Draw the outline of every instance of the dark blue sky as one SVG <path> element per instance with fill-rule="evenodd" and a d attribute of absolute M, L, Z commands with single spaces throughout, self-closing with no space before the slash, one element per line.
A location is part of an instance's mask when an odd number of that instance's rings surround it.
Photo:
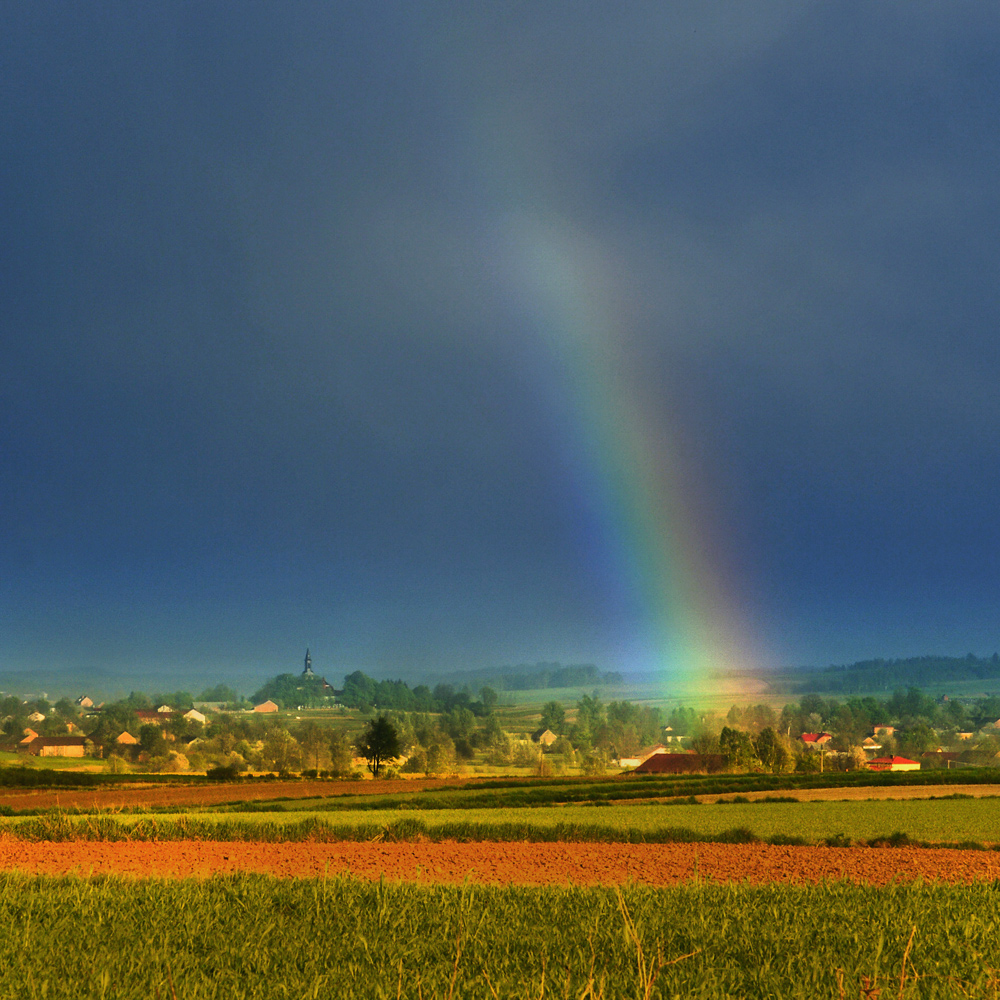
<path fill-rule="evenodd" d="M 737 619 L 756 664 L 822 664 L 882 655 L 991 653 L 1000 646 L 1000 390 L 1000 79 L 1000 13 L 988 4 L 313 4 L 229 3 L 110 5 L 28 2 L 0 6 L 0 337 L 0 673 L 47 668 L 115 677 L 258 678 L 296 667 L 308 643 L 319 671 L 410 675 L 541 659 L 596 663 L 603 669 L 672 669 L 649 639 L 656 595 L 637 578 L 649 536 L 684 536 L 730 595 L 714 614 Z M 634 478 L 627 446 L 663 436 L 678 458 L 664 493 L 684 497 L 697 530 L 654 503 L 622 514 L 613 497 Z M 634 394 L 640 426 L 612 428 Z"/>

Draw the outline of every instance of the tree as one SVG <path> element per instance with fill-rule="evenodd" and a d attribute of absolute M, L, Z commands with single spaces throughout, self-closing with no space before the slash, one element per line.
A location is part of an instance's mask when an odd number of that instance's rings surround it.
<path fill-rule="evenodd" d="M 349 742 L 345 735 L 334 730 L 329 736 L 330 772 L 336 776 L 345 777 L 351 773 L 353 757 L 353 752 Z"/>
<path fill-rule="evenodd" d="M 720 751 L 726 759 L 727 765 L 733 768 L 743 768 L 752 766 L 760 763 L 750 738 L 745 732 L 727 727 L 723 727 L 719 737 Z"/>
<path fill-rule="evenodd" d="M 329 750 L 328 751 L 329 737 L 327 731 L 316 722 L 309 720 L 301 725 L 295 735 L 302 749 L 303 761 L 308 767 L 318 772 L 325 767 L 328 760 Z"/>
<path fill-rule="evenodd" d="M 276 770 L 279 774 L 288 772 L 296 768 L 300 764 L 301 754 L 299 746 L 290 733 L 279 726 L 273 726 L 266 732 L 261 753 L 263 765 L 269 770 Z M 235 749 L 235 737 L 232 742 L 233 752 Z"/>
<path fill-rule="evenodd" d="M 561 703 L 553 700 L 545 703 L 542 709 L 541 716 L 541 724 L 543 728 L 546 728 L 557 734 L 561 734 L 565 724 L 565 711 Z"/>
<path fill-rule="evenodd" d="M 786 769 L 791 763 L 791 755 L 784 743 L 773 727 L 768 726 L 761 731 L 754 743 L 754 747 L 761 763 L 765 769 L 773 773 L 779 773 Z"/>
<path fill-rule="evenodd" d="M 480 695 L 483 706 L 488 714 L 492 712 L 498 701 L 498 694 L 494 689 L 488 686 L 484 686 L 481 690 Z"/>
<path fill-rule="evenodd" d="M 158 756 L 166 753 L 166 743 L 161 729 L 157 724 L 144 724 L 140 729 L 139 736 L 140 743 L 142 750 L 151 756 Z"/>
<path fill-rule="evenodd" d="M 55 703 L 54 710 L 64 720 L 74 721 L 78 714 L 75 704 L 68 698 L 64 697 Z"/>
<path fill-rule="evenodd" d="M 238 695 L 233 689 L 222 683 L 210 688 L 203 690 L 200 695 L 199 700 L 208 702 L 235 703 L 240 700 Z"/>
<path fill-rule="evenodd" d="M 374 778 L 378 778 L 383 765 L 399 756 L 402 750 L 401 743 L 397 730 L 385 715 L 380 715 L 370 721 L 356 743 L 358 751 L 367 761 L 368 767 Z"/>

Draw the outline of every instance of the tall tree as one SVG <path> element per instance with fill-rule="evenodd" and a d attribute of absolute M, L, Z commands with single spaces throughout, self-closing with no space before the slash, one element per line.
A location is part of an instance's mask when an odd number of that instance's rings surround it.
<path fill-rule="evenodd" d="M 553 700 L 545 703 L 542 709 L 541 716 L 541 725 L 555 733 L 561 734 L 565 725 L 565 711 L 561 703 Z"/>
<path fill-rule="evenodd" d="M 378 778 L 384 765 L 399 756 L 402 749 L 400 737 L 395 727 L 385 715 L 380 715 L 370 721 L 356 743 L 359 752 L 367 761 L 368 767 L 374 778 Z"/>

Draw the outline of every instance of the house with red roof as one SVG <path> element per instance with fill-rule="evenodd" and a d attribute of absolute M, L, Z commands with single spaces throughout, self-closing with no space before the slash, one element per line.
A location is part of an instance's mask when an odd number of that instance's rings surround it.
<path fill-rule="evenodd" d="M 671 753 L 654 753 L 633 770 L 630 774 L 671 774 L 694 773 L 715 773 L 723 770 L 725 766 L 725 757 L 721 754 L 699 754 L 689 751 L 682 751 Z"/>
<path fill-rule="evenodd" d="M 823 747 L 832 740 L 833 735 L 826 732 L 821 732 L 817 733 L 802 733 L 800 739 L 805 745 L 807 749 L 819 749 Z"/>
<path fill-rule="evenodd" d="M 871 759 L 868 763 L 868 769 L 875 771 L 912 771 L 919 770 L 921 766 L 919 762 L 900 756 L 888 756 Z"/>

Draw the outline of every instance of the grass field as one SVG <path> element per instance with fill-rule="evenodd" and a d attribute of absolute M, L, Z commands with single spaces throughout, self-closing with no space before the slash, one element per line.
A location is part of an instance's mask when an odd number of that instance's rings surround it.
<path fill-rule="evenodd" d="M 0 995 L 33 998 L 183 997 L 187 1000 L 308 997 L 488 1000 L 492 998 L 816 998 L 856 997 L 864 985 L 907 1000 L 995 995 L 1000 957 L 1000 891 L 995 887 L 893 886 L 879 890 L 836 883 L 818 888 L 691 885 L 672 889 L 548 889 L 367 884 L 344 879 L 278 880 L 262 876 L 219 877 L 203 881 L 55 878 L 0 875 Z"/>
<path fill-rule="evenodd" d="M 837 832 L 853 840 L 865 840 L 900 830 L 919 840 L 933 842 L 967 841 L 1000 842 L 1000 799 L 939 799 L 915 800 L 729 804 L 723 805 L 659 805 L 655 804 L 539 807 L 528 809 L 466 809 L 459 814 L 462 822 L 484 826 L 523 823 L 546 828 L 561 824 L 596 825 L 613 829 L 650 832 L 663 827 L 684 827 L 709 836 L 737 827 L 747 829 L 763 839 L 779 835 L 797 835 L 810 842 L 819 842 Z M 324 814 L 338 824 L 365 823 L 384 825 L 417 815 L 429 831 L 458 819 L 454 810 L 421 810 L 418 815 L 401 809 Z M 323 812 L 308 812 L 304 814 L 322 819 Z M 296 811 L 283 814 L 294 819 L 303 814 Z M 282 814 L 264 814 L 268 819 L 280 819 Z"/>
<path fill-rule="evenodd" d="M 690 832 L 700 839 L 731 839 L 733 830 L 741 830 L 760 839 L 776 842 L 789 838 L 819 844 L 831 837 L 863 842 L 902 832 L 912 840 L 928 843 L 1000 843 L 1000 806 L 997 799 L 954 799 L 818 802 L 764 802 L 708 805 L 636 805 L 540 807 L 528 809 L 405 810 L 391 809 L 326 812 L 314 810 L 258 810 L 243 813 L 206 810 L 148 814 L 129 813 L 88 816 L 55 815 L 2 819 L 0 830 L 35 839 L 115 839 L 136 836 L 142 839 L 177 839 L 182 836 L 241 840 L 368 839 L 378 835 L 404 840 L 419 836 L 458 840 L 551 839 L 637 842 L 682 839 Z"/>

